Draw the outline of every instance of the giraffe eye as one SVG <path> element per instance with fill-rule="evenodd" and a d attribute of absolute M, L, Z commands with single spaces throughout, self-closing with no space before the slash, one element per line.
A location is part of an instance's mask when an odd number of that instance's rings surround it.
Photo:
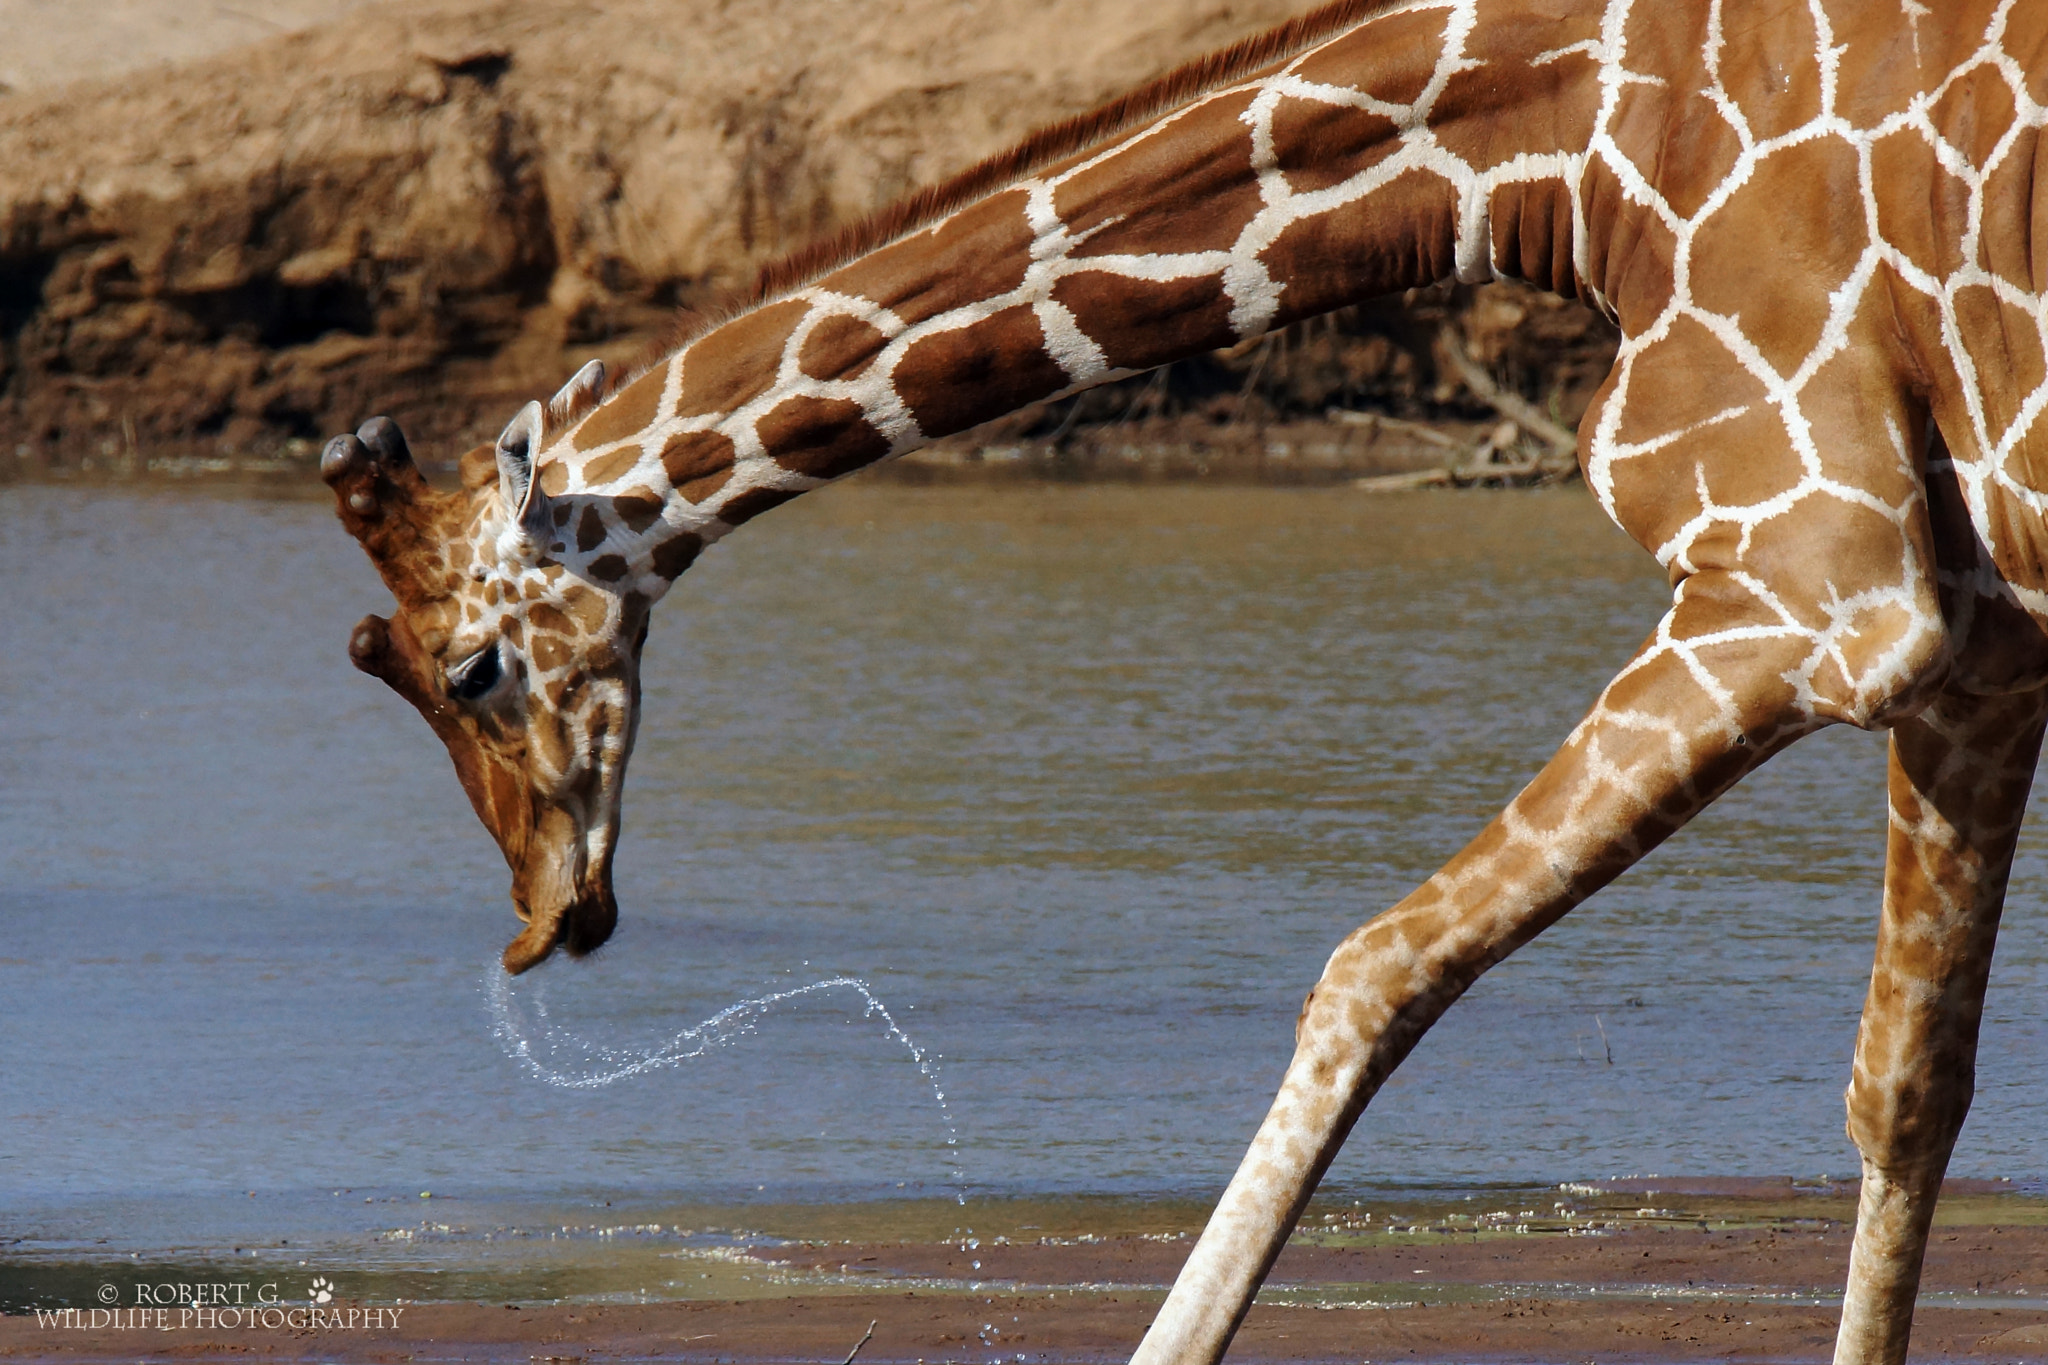
<path fill-rule="evenodd" d="M 500 679 L 502 670 L 498 646 L 494 643 L 448 670 L 449 688 L 451 695 L 460 701 L 473 702 L 480 700 L 494 689 Z"/>

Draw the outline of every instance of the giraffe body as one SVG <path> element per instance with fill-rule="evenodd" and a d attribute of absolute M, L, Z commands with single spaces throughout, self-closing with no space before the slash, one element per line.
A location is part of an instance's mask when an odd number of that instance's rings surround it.
<path fill-rule="evenodd" d="M 1837 1360 L 1902 1360 L 1929 1218 L 1970 1094 L 1977 1025 L 2008 868 L 2048 704 L 2048 187 L 2048 11 L 2007 0 L 1965 0 L 1944 13 L 1886 0 L 1417 0 L 1330 8 L 1063 128 L 770 275 L 757 301 L 682 343 L 609 393 L 590 370 L 466 459 L 463 494 L 428 490 L 388 422 L 331 443 L 322 467 L 402 608 L 359 626 L 351 654 L 413 701 L 448 746 L 478 813 L 505 849 L 527 929 L 506 952 L 508 970 L 601 944 L 615 919 L 608 874 L 649 608 L 707 544 L 770 507 L 860 468 L 1008 411 L 1405 286 L 1511 276 L 1590 301 L 1621 325 L 1619 360 L 1580 428 L 1581 465 L 1601 506 L 1670 573 L 1673 607 L 1533 782 L 1434 878 L 1340 943 L 1304 1006 L 1282 1090 L 1137 1357 L 1148 1365 L 1218 1359 L 1318 1179 L 1379 1085 L 1471 981 L 1618 874 L 1773 753 L 1827 723 L 1892 728 L 1891 829 L 1878 955 L 1847 1101 L 1866 1176 Z"/>

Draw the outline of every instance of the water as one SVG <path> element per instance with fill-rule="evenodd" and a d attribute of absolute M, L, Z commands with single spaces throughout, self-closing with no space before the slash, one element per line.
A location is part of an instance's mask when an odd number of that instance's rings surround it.
<path fill-rule="evenodd" d="M 943 1072 L 958 1148 L 906 1049 L 845 990 L 788 999 L 734 1045 L 600 1089 L 546 1086 L 497 1047 L 483 968 L 515 930 L 504 867 L 418 717 L 344 659 L 349 625 L 388 599 L 323 502 L 191 491 L 0 488 L 0 1204 L 32 1238 L 153 1250 L 275 1242 L 339 1218 L 387 1228 L 427 1191 L 514 1210 L 611 1199 L 778 1202 L 1097 1194 L 1212 1199 L 1256 1125 L 1287 1058 L 1296 1008 L 1336 939 L 1433 870 L 1526 780 L 1660 611 L 1662 579 L 1579 492 L 1370 498 L 1339 491 L 1162 488 L 921 490 L 877 484 L 810 497 L 748 528 L 695 568 L 657 614 L 619 866 L 620 932 L 592 963 L 553 963 L 515 989 L 545 988 L 553 1021 L 608 1049 L 654 1051 L 733 1002 L 858 977 Z M 1883 823 L 1881 738 L 1844 731 L 1809 739 L 1477 987 L 1424 1042 L 1364 1119 L 1331 1177 L 1342 1188 L 1538 1183 L 1647 1171 L 1753 1176 L 1853 1171 L 1840 1105 L 1874 930 Z M 2048 1172 L 2048 955 L 2041 838 L 2025 839 L 1984 1029 L 1979 1097 L 1953 1168 L 1977 1176 Z"/>
<path fill-rule="evenodd" d="M 717 1047 L 729 1046 L 754 1034 L 760 1021 L 778 1006 L 826 991 L 854 992 L 861 1001 L 860 1018 L 879 1020 L 888 1037 L 901 1046 L 930 1086 L 936 1110 L 947 1131 L 947 1146 L 958 1147 L 958 1134 L 933 1058 L 911 1040 L 866 982 L 850 977 L 836 977 L 738 1001 L 654 1046 L 624 1049 L 587 1039 L 554 1023 L 548 1014 L 546 977 L 526 1000 L 513 981 L 493 964 L 485 969 L 484 990 L 493 1018 L 493 1032 L 508 1056 L 541 1081 L 565 1089 L 595 1089 L 693 1061 Z M 955 1203 L 966 1204 L 966 1186 L 955 1155 Z"/>

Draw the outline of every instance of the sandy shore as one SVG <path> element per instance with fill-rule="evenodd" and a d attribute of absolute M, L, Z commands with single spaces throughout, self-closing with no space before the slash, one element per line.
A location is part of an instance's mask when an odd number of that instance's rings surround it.
<path fill-rule="evenodd" d="M 362 1330 L 96 1330 L 56 1327 L 29 1317 L 0 1318 L 0 1358 L 11 1360 L 530 1360 L 841 1361 L 874 1321 L 862 1361 L 1086 1362 L 1124 1359 L 1140 1338 L 1191 1242 L 1180 1236 L 974 1246 L 845 1242 L 755 1248 L 743 1254 L 788 1276 L 785 1296 L 641 1304 L 495 1303 L 405 1305 L 394 1326 Z M 1379 1235 L 1359 1245 L 1291 1245 L 1232 1350 L 1234 1361 L 1827 1359 L 1837 1314 L 1827 1301 L 1846 1267 L 1849 1229 L 1830 1218 L 1743 1227 L 1625 1229 L 1588 1235 L 1461 1232 Z M 1916 1355 L 2048 1361 L 2048 1225 L 1986 1223 L 1942 1226 L 1931 1246 L 1915 1338 Z"/>

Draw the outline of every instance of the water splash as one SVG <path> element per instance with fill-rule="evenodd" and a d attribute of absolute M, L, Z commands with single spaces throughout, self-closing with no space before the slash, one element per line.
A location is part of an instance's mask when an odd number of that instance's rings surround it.
<path fill-rule="evenodd" d="M 596 1089 L 638 1075 L 679 1065 L 752 1034 L 762 1018 L 778 1005 L 803 997 L 841 989 L 855 991 L 863 1001 L 860 1018 L 881 1020 L 886 1036 L 901 1045 L 929 1086 L 944 1127 L 956 1202 L 966 1204 L 965 1176 L 959 1158 L 959 1133 L 945 1095 L 936 1056 L 915 1044 L 865 980 L 844 975 L 802 986 L 738 1001 L 650 1048 L 616 1048 L 595 1044 L 555 1024 L 549 1016 L 544 986 L 535 992 L 529 1005 L 539 1030 L 526 1029 L 507 974 L 494 963 L 484 972 L 484 991 L 493 1019 L 492 1033 L 508 1056 L 546 1084 L 567 1089 Z"/>

